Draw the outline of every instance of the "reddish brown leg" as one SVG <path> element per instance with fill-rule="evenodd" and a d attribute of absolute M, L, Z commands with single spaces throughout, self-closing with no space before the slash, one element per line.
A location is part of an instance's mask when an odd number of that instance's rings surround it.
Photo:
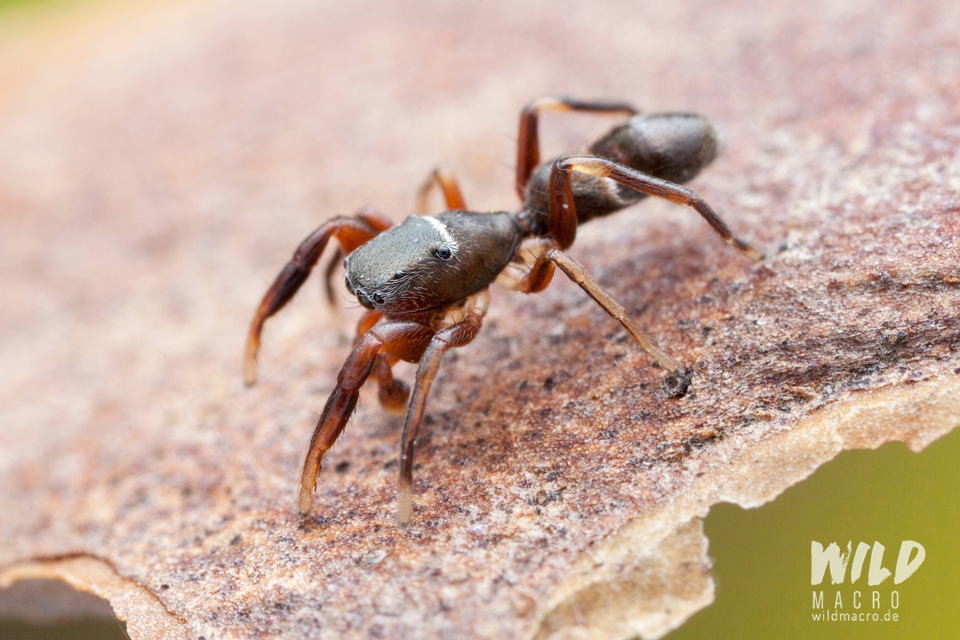
<path fill-rule="evenodd" d="M 353 346 L 356 346 L 364 335 L 371 329 L 381 320 L 383 314 L 382 311 L 374 310 L 367 310 L 358 322 Z"/>
<path fill-rule="evenodd" d="M 562 97 L 542 97 L 528 104 L 521 113 L 518 144 L 518 152 L 516 170 L 516 191 L 521 200 L 525 200 L 525 188 L 531 174 L 540 162 L 538 123 L 540 111 L 577 111 L 599 113 L 610 113 L 631 116 L 639 112 L 632 106 L 625 103 L 613 103 L 580 101 Z"/>
<path fill-rule="evenodd" d="M 437 332 L 424 353 L 419 365 L 412 397 L 409 405 L 402 435 L 398 503 L 398 517 L 401 525 L 406 526 L 410 522 L 412 510 L 412 482 L 414 446 L 418 431 L 423 415 L 426 399 L 445 352 L 450 349 L 460 347 L 472 341 L 477 335 L 481 327 L 482 317 L 475 313 L 469 313 L 463 321 Z"/>
<path fill-rule="evenodd" d="M 427 348 L 436 332 L 419 324 L 407 322 L 386 322 L 376 326 L 365 333 L 348 357 L 338 375 L 336 385 L 327 402 L 319 419 L 312 437 L 302 472 L 299 505 L 301 516 L 308 515 L 312 504 L 312 494 L 321 466 L 322 456 L 338 438 L 354 410 L 358 401 L 360 389 L 373 370 L 378 354 L 385 352 L 406 360 L 414 361 L 419 359 Z"/>
<path fill-rule="evenodd" d="M 516 290 L 526 293 L 538 293 L 544 290 L 552 280 L 554 273 L 554 264 L 546 258 L 546 252 L 544 251 L 539 255 L 537 259 L 531 267 L 529 272 L 521 279 Z"/>
<path fill-rule="evenodd" d="M 424 216 L 428 214 L 429 208 L 429 197 L 433 189 L 439 186 L 443 192 L 446 210 L 466 210 L 467 206 L 455 176 L 448 170 L 441 168 L 436 168 L 419 190 L 417 211 L 419 215 Z"/>
<path fill-rule="evenodd" d="M 759 260 L 763 258 L 763 254 L 735 236 L 710 206 L 692 191 L 676 184 L 653 177 L 607 159 L 595 156 L 573 156 L 556 160 L 551 173 L 549 230 L 560 249 L 565 249 L 573 243 L 576 234 L 577 220 L 576 208 L 571 186 L 570 174 L 573 170 L 602 178 L 608 178 L 644 193 L 695 209 L 724 240 L 752 259 Z"/>
<path fill-rule="evenodd" d="M 260 338 L 265 321 L 280 310 L 297 292 L 312 270 L 331 237 L 336 237 L 343 251 L 348 254 L 388 227 L 390 223 L 378 215 L 362 210 L 356 217 L 338 216 L 324 223 L 301 243 L 263 298 L 254 316 L 248 335 L 244 365 L 244 381 L 249 386 L 256 382 L 256 359 L 259 348 Z"/>
<path fill-rule="evenodd" d="M 382 353 L 377 355 L 373 367 L 372 372 L 378 383 L 378 398 L 381 405 L 391 415 L 401 416 L 405 414 L 406 402 L 409 396 L 409 388 L 404 382 L 393 379 L 392 368 L 398 361 L 397 357 Z M 382 311 L 371 310 L 366 312 L 358 323 L 354 347 L 358 344 L 365 334 L 369 332 L 382 317 Z"/>
<path fill-rule="evenodd" d="M 545 289 L 551 281 L 554 273 L 554 264 L 543 258 L 543 254 L 547 249 L 555 247 L 556 243 L 552 238 L 544 237 L 528 238 L 522 244 L 514 258 L 500 274 L 495 282 L 506 288 L 527 293 L 537 293 Z"/>
<path fill-rule="evenodd" d="M 567 276 L 577 284 L 615 320 L 621 324 L 637 341 L 641 347 L 657 360 L 671 374 L 679 377 L 674 395 L 680 396 L 685 393 L 690 381 L 678 363 L 655 344 L 631 317 L 627 313 L 625 309 L 591 277 L 581 265 L 557 248 L 553 241 L 545 241 L 542 250 L 526 275 L 513 282 L 503 283 L 511 288 L 527 293 L 535 293 L 543 290 L 549 283 L 554 273 L 555 266 L 560 268 Z"/>
<path fill-rule="evenodd" d="M 574 282 L 579 286 L 615 320 L 621 324 L 635 339 L 643 349 L 658 361 L 669 372 L 682 378 L 686 377 L 685 373 L 677 362 L 656 345 L 650 338 L 627 313 L 625 308 L 621 305 L 593 279 L 579 263 L 559 249 L 553 247 L 542 254 L 543 259 L 557 266 Z"/>
<path fill-rule="evenodd" d="M 333 255 L 327 265 L 324 275 L 324 288 L 328 304 L 335 309 L 337 309 L 336 294 L 333 281 L 334 276 L 339 268 L 344 257 L 343 251 L 341 247 L 337 246 Z"/>
<path fill-rule="evenodd" d="M 402 381 L 394 378 L 392 372 L 392 366 L 396 364 L 397 359 L 389 354 L 380 354 L 374 366 L 374 372 L 378 385 L 378 399 L 382 407 L 390 414 L 396 416 L 405 416 L 410 390 L 408 385 Z"/>

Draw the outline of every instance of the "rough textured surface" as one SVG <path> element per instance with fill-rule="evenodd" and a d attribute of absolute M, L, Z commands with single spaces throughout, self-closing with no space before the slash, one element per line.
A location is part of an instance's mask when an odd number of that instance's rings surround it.
<path fill-rule="evenodd" d="M 917 451 L 960 421 L 956 400 L 960 365 L 960 98 L 960 6 L 952 2 L 720 3 L 689 0 L 666 7 L 571 3 L 396 3 L 217 3 L 134 8 L 3 31 L 0 70 L 0 372 L 0 569 L 38 558 L 93 556 L 157 597 L 191 637 L 600 637 L 659 636 L 712 599 L 698 517 L 719 499 L 752 506 L 771 498 L 841 450 L 903 438 Z M 721 156 L 691 186 L 770 257 L 755 265 L 720 243 L 693 213 L 652 201 L 582 228 L 572 251 L 670 353 L 695 371 L 692 389 L 683 399 L 669 399 L 661 371 L 573 285 L 559 281 L 532 298 L 497 290 L 481 338 L 445 362 L 428 405 L 429 419 L 419 445 L 415 526 L 402 532 L 394 521 L 398 425 L 366 394 L 355 420 L 327 461 L 312 517 L 301 525 L 295 514 L 296 481 L 309 432 L 349 347 L 314 286 L 267 328 L 258 387 L 243 390 L 238 370 L 246 325 L 262 292 L 297 243 L 323 219 L 370 203 L 398 220 L 409 212 L 416 186 L 438 161 L 457 171 L 476 209 L 510 209 L 516 115 L 526 99 L 552 92 L 631 100 L 646 110 L 692 110 L 708 115 L 725 138 Z M 582 147 L 608 123 L 551 116 L 543 126 L 555 151 Z"/>

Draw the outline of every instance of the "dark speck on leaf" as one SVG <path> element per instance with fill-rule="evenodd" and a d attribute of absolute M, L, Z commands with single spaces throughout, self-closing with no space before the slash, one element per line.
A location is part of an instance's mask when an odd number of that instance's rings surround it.
<path fill-rule="evenodd" d="M 686 395 L 691 383 L 691 372 L 687 371 L 681 376 L 672 375 L 667 378 L 665 382 L 668 395 L 673 398 L 681 398 Z"/>

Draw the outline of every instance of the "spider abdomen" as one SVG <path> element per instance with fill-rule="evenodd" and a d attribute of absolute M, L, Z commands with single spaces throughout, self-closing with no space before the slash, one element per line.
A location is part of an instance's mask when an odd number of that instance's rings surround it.
<path fill-rule="evenodd" d="M 679 184 L 690 181 L 715 158 L 718 145 L 716 133 L 712 125 L 703 116 L 687 113 L 637 114 L 616 127 L 588 148 L 590 154 L 606 158 L 651 176 Z M 576 205 L 578 224 L 605 216 L 638 202 L 646 195 L 607 178 L 581 173 L 572 175 L 570 181 Z M 545 219 L 549 216 L 549 182 L 554 160 L 540 164 L 532 173 L 525 192 L 525 208 Z"/>

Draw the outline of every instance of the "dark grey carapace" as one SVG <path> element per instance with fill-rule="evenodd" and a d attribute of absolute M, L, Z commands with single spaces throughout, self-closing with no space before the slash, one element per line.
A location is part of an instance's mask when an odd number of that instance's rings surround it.
<path fill-rule="evenodd" d="M 691 380 L 678 363 L 653 343 L 622 306 L 563 251 L 574 242 L 578 225 L 597 217 L 606 216 L 650 194 L 695 209 L 723 239 L 751 258 L 761 259 L 760 253 L 735 236 L 704 200 L 679 184 L 695 177 L 717 154 L 716 134 L 702 116 L 680 113 L 637 115 L 631 105 L 550 97 L 531 102 L 521 113 L 515 187 L 524 204 L 516 213 L 479 213 L 468 211 L 455 179 L 446 171 L 436 169 L 420 192 L 420 213 L 395 226 L 387 219 L 368 210 L 328 220 L 303 241 L 261 301 L 248 334 L 244 374 L 248 385 L 256 380 L 256 359 L 264 322 L 290 300 L 308 276 L 331 238 L 338 239 L 338 254 L 346 255 L 346 285 L 366 310 L 358 326 L 356 340 L 316 426 L 301 476 L 299 511 L 306 518 L 323 455 L 338 438 L 356 406 L 362 385 L 372 376 L 379 385 L 379 400 L 386 409 L 406 413 L 401 445 L 398 515 L 403 526 L 411 522 L 413 447 L 431 385 L 445 351 L 465 345 L 477 336 L 487 309 L 489 285 L 494 282 L 523 293 L 537 293 L 549 284 L 557 268 L 574 281 L 667 370 L 674 395 L 684 395 Z M 547 110 L 615 114 L 628 119 L 590 146 L 588 152 L 541 163 L 539 151 L 539 113 Z M 400 360 L 419 363 L 413 391 L 392 375 L 392 366 Z M 434 216 L 426 215 L 428 195 L 436 186 L 443 190 L 447 211 Z M 326 271 L 328 293 L 339 257 L 335 257 Z"/>
<path fill-rule="evenodd" d="M 395 227 L 375 237 L 348 256 L 346 260 L 346 286 L 365 308 L 397 316 L 441 308 L 466 298 L 486 288 L 503 270 L 513 257 L 522 238 L 520 230 L 509 213 L 485 214 L 466 211 L 447 211 L 434 216 L 411 216 Z"/>

